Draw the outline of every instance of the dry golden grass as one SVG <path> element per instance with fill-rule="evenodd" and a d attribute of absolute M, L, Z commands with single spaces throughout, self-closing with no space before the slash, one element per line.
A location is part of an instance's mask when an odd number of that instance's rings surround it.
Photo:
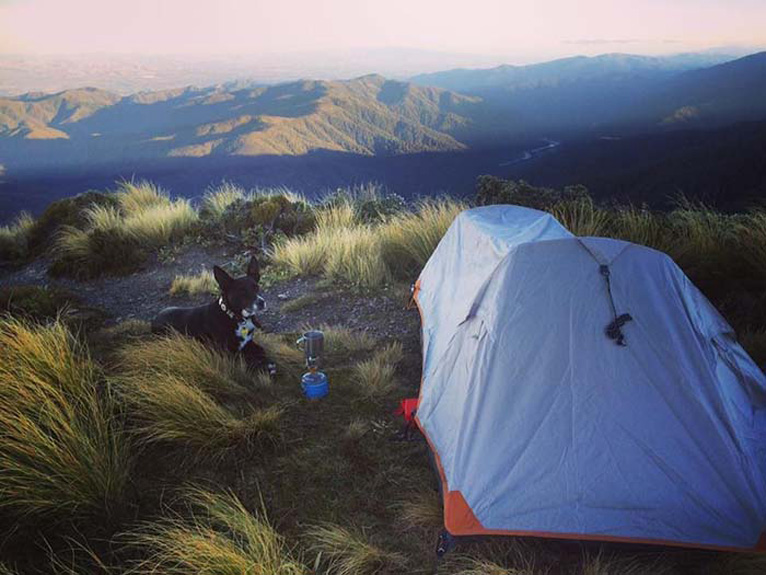
<path fill-rule="evenodd" d="M 136 215 L 151 209 L 164 206 L 168 206 L 171 202 L 167 193 L 162 188 L 151 182 L 146 180 L 132 181 L 124 180 L 118 184 L 116 195 L 120 209 L 127 216 Z"/>
<path fill-rule="evenodd" d="M 304 371 L 305 363 L 305 358 L 304 354 L 295 344 L 295 339 L 287 336 L 272 333 L 258 332 L 254 340 L 265 349 L 266 355 L 276 363 L 279 371 L 283 371 L 292 375 L 297 375 Z"/>
<path fill-rule="evenodd" d="M 654 213 L 645 207 L 639 208 L 631 206 L 614 210 L 608 235 L 615 238 L 650 247 L 668 253 L 672 255 L 676 247 L 671 230 L 663 215 Z"/>
<path fill-rule="evenodd" d="M 84 228 L 64 227 L 58 234 L 53 247 L 54 256 L 60 263 L 61 270 L 74 275 L 94 276 L 109 272 L 132 270 L 144 260 L 146 253 L 179 239 L 189 232 L 199 219 L 197 213 L 186 199 L 172 200 L 160 189 L 147 182 L 134 183 L 125 181 L 117 193 L 118 207 L 95 205 L 85 210 L 86 224 Z"/>
<path fill-rule="evenodd" d="M 401 358 L 403 351 L 402 343 L 396 342 L 386 346 L 374 354 L 372 358 L 358 363 L 355 367 L 355 377 L 358 387 L 365 396 L 369 398 L 380 397 L 389 393 L 396 387 L 397 383 L 395 375 L 396 366 Z"/>
<path fill-rule="evenodd" d="M 144 377 L 150 380 L 154 378 L 159 381 L 166 377 L 176 377 L 206 393 L 219 397 L 244 395 L 253 385 L 254 374 L 250 371 L 242 358 L 216 350 L 195 339 L 179 334 L 172 334 L 163 337 L 133 342 L 123 346 L 117 354 L 120 371 L 131 377 Z"/>
<path fill-rule="evenodd" d="M 361 530 L 353 527 L 347 528 L 331 524 L 326 524 L 312 527 L 306 535 L 310 543 L 310 550 L 320 555 L 320 561 L 325 565 L 324 573 L 331 575 L 373 575 L 389 569 L 403 568 L 405 562 L 404 557 L 397 553 L 384 549 L 370 541 L 369 537 Z"/>
<path fill-rule="evenodd" d="M 101 373 L 90 358 L 87 350 L 59 320 L 44 326 L 5 317 L 0 320 L 0 505 L 20 515 L 54 515 L 66 518 L 96 517 L 107 520 L 122 504 L 130 471 L 129 445 L 116 416 L 116 404 L 109 389 L 101 385 Z"/>
<path fill-rule="evenodd" d="M 252 197 L 245 189 L 238 185 L 230 182 L 224 182 L 218 186 L 209 188 L 205 193 L 202 200 L 200 208 L 200 212 L 215 219 L 219 219 L 223 217 L 228 207 L 238 201 L 244 201 Z"/>
<path fill-rule="evenodd" d="M 176 275 L 169 290 L 170 295 L 174 296 L 183 295 L 191 295 L 208 294 L 217 295 L 220 293 L 220 289 L 211 271 L 207 270 L 203 270 L 199 274 L 193 275 Z"/>
<path fill-rule="evenodd" d="M 132 572 L 144 575 L 225 575 L 302 575 L 308 571 L 284 540 L 269 523 L 263 507 L 258 513 L 250 513 L 236 496 L 230 492 L 216 493 L 197 488 L 187 490 L 186 499 L 193 509 L 189 519 L 176 516 L 145 525 L 127 536 L 134 546 L 148 550 L 148 557 L 135 565 Z"/>
<path fill-rule="evenodd" d="M 535 545 L 511 539 L 500 540 L 486 539 L 469 549 L 467 553 L 455 553 L 448 555 L 445 559 L 444 572 L 453 575 L 547 575 L 552 572 L 550 568 L 542 563 L 543 555 L 541 548 Z"/>
<path fill-rule="evenodd" d="M 391 274 L 396 277 L 412 277 L 418 273 L 428 260 L 438 244 L 457 215 L 469 206 L 452 198 L 422 202 L 414 212 L 404 213 L 396 216 L 382 226 L 380 232 L 383 238 L 383 249 L 385 260 Z"/>
<path fill-rule="evenodd" d="M 404 526 L 409 529 L 421 529 L 436 530 L 444 527 L 444 519 L 442 505 L 438 491 L 432 490 L 423 490 L 413 494 L 398 504 L 399 513 L 399 517 Z"/>
<path fill-rule="evenodd" d="M 277 407 L 252 410 L 243 416 L 239 416 L 220 404 L 198 387 L 177 376 L 167 375 L 159 379 L 153 377 L 129 375 L 120 377 L 116 382 L 120 394 L 136 421 L 136 431 L 143 442 L 175 444 L 194 450 L 199 456 L 220 457 L 228 450 L 244 446 L 251 446 L 277 442 L 280 436 L 279 422 L 283 411 Z"/>
<path fill-rule="evenodd" d="M 388 268 L 383 258 L 383 238 L 376 228 L 361 225 L 356 227 L 336 229 L 328 240 L 328 249 L 324 266 L 323 273 L 328 279 L 364 288 L 375 288 L 386 284 L 390 279 Z"/>
<path fill-rule="evenodd" d="M 579 199 L 560 202 L 552 207 L 550 211 L 558 221 L 572 233 L 578 237 L 591 236 L 602 236 L 607 232 L 610 221 L 610 212 L 598 206 L 590 197 L 577 198 Z"/>
<path fill-rule="evenodd" d="M 317 211 L 317 227 L 314 232 L 300 238 L 293 238 L 280 242 L 274 247 L 273 258 L 276 263 L 296 274 L 321 274 L 330 279 L 364 288 L 375 288 L 386 284 L 394 277 L 409 277 L 417 273 L 427 260 L 453 220 L 466 206 L 460 202 L 452 200 L 436 200 L 422 203 L 416 212 L 397 215 L 387 222 L 376 225 L 366 225 L 359 223 L 352 202 L 340 201 Z"/>

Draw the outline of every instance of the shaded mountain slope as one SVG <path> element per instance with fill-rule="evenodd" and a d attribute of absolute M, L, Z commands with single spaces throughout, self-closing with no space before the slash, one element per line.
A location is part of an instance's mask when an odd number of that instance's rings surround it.
<path fill-rule="evenodd" d="M 343 82 L 303 81 L 269 87 L 228 90 L 222 87 L 204 89 L 190 88 L 136 94 L 125 97 L 97 90 L 76 90 L 48 96 L 25 96 L 13 99 L 0 99 L 0 151 L 10 164 L 29 164 L 34 158 L 29 154 L 52 161 L 112 161 L 116 159 L 222 155 L 295 155 L 320 150 L 351 152 L 358 154 L 394 154 L 412 152 L 453 151 L 463 149 L 473 127 L 471 115 L 479 99 L 394 81 L 374 75 Z M 46 148 L 34 139 L 66 140 Z"/>

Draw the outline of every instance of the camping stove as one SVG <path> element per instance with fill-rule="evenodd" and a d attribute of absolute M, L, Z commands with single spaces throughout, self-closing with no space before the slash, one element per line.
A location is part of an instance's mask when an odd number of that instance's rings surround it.
<path fill-rule="evenodd" d="M 310 399 L 318 399 L 327 395 L 329 391 L 329 383 L 325 374 L 319 370 L 324 348 L 324 334 L 318 330 L 312 330 L 303 334 L 303 336 L 297 340 L 296 344 L 303 347 L 305 355 L 306 366 L 310 370 L 302 375 L 301 382 L 301 386 L 306 397 Z"/>

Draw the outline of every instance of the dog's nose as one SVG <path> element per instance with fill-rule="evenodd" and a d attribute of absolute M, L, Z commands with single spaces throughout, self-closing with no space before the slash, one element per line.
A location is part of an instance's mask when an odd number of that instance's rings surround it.
<path fill-rule="evenodd" d="M 266 304 L 265 299 L 260 296 L 258 296 L 256 300 L 256 308 L 261 311 L 266 309 Z"/>

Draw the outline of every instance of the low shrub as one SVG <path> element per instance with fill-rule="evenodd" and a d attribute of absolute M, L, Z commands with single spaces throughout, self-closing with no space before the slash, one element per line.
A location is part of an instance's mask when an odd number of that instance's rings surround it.
<path fill-rule="evenodd" d="M 21 212 L 12 223 L 0 227 L 0 262 L 18 262 L 25 259 L 29 253 L 28 244 L 28 237 L 30 232 L 34 225 L 34 220 L 27 212 Z"/>
<path fill-rule="evenodd" d="M 484 206 L 498 204 L 512 204 L 542 210 L 549 210 L 554 206 L 563 202 L 570 202 L 589 197 L 587 189 L 582 186 L 568 186 L 562 190 L 533 186 L 524 181 L 504 180 L 494 176 L 484 175 L 477 178 L 475 194 L 475 203 L 479 206 Z"/>
<path fill-rule="evenodd" d="M 192 487 L 186 494 L 186 500 L 191 507 L 191 516 L 187 519 L 178 516 L 153 523 L 147 523 L 127 536 L 127 540 L 137 547 L 147 550 L 149 556 L 135 565 L 131 572 L 149 575 L 160 573 L 171 575 L 255 574 L 272 575 L 302 575 L 309 572 L 285 541 L 270 524 L 263 509 L 256 513 L 250 513 L 236 496 L 230 492 L 216 493 Z"/>
<path fill-rule="evenodd" d="M 58 321 L 43 326 L 7 317 L 0 320 L 0 505 L 20 516 L 49 516 L 59 520 L 79 519 L 108 520 L 115 516 L 124 501 L 130 470 L 129 444 L 118 420 L 116 404 L 109 388 L 103 385 L 99 369 L 89 357 L 87 349 Z"/>
<path fill-rule="evenodd" d="M 82 229 L 87 225 L 87 209 L 98 206 L 105 207 L 117 207 L 118 203 L 115 195 L 96 191 L 89 191 L 78 195 L 52 202 L 35 221 L 29 233 L 28 243 L 31 255 L 39 255 L 51 248 L 57 235 L 63 228 L 70 227 Z"/>

